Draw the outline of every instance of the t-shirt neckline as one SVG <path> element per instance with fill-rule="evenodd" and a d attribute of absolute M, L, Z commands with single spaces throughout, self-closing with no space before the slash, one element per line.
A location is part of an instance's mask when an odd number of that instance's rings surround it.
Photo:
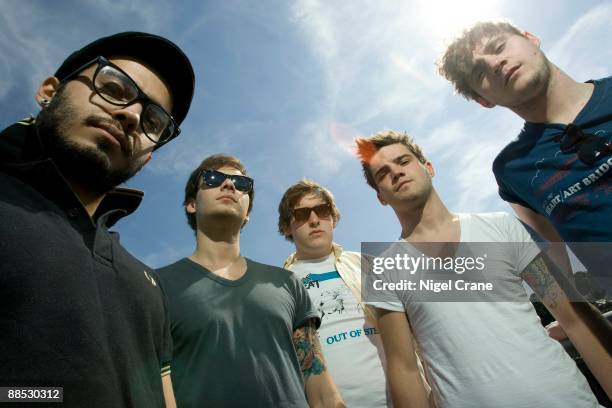
<path fill-rule="evenodd" d="M 205 267 L 198 263 L 192 260 L 185 256 L 184 260 L 190 267 L 199 271 L 205 277 L 215 281 L 223 285 L 228 286 L 239 286 L 241 285 L 250 279 L 250 275 L 249 270 L 252 269 L 252 262 L 248 257 L 244 257 L 246 264 L 246 269 L 244 274 L 239 278 L 235 280 L 228 279 L 215 274 Z"/>

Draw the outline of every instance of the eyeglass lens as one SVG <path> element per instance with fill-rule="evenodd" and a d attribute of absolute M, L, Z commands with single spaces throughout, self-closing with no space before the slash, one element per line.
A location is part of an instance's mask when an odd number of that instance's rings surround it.
<path fill-rule="evenodd" d="M 130 104 L 137 99 L 140 93 L 139 89 L 133 80 L 112 66 L 106 65 L 99 69 L 94 79 L 94 87 L 101 97 L 110 103 L 123 106 Z M 170 132 L 171 135 L 175 130 L 170 117 L 161 107 L 151 103 L 146 103 L 142 115 L 142 128 L 145 133 L 152 141 L 157 142 Z"/>
<path fill-rule="evenodd" d="M 293 214 L 296 221 L 300 222 L 308 220 L 312 211 L 314 211 L 319 218 L 328 218 L 331 214 L 331 208 L 329 204 L 322 204 L 312 207 L 307 207 L 297 208 L 293 210 Z"/>
<path fill-rule="evenodd" d="M 205 170 L 203 173 L 203 179 L 206 185 L 212 187 L 216 187 L 221 185 L 228 177 L 233 184 L 236 189 L 243 192 L 247 192 L 251 190 L 252 186 L 252 181 L 249 177 L 238 175 L 229 175 L 218 171 L 212 170 Z"/>

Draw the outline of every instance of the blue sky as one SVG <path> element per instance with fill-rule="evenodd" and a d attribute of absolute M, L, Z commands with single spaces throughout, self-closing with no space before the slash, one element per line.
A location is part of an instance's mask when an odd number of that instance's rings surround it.
<path fill-rule="evenodd" d="M 362 241 L 388 241 L 396 239 L 400 230 L 392 209 L 381 206 L 363 179 L 359 163 L 352 154 L 352 138 L 385 129 L 405 130 L 420 143 L 438 171 L 433 183 L 451 210 L 462 212 L 512 210 L 498 198 L 490 166 L 497 152 L 515 136 L 523 123 L 502 107 L 489 111 L 455 96 L 449 84 L 437 75 L 433 64 L 451 33 L 479 19 L 504 18 L 537 35 L 550 59 L 578 81 L 610 75 L 612 56 L 612 2 L 608 1 L 494 0 L 460 1 L 426 0 L 386 1 L 233 1 L 174 2 L 145 0 L 47 1 L 3 0 L 0 4 L 0 124 L 2 128 L 38 109 L 32 98 L 39 83 L 56 69 L 68 53 L 101 36 L 128 30 L 147 31 L 165 36 L 179 44 L 193 61 L 197 86 L 191 110 L 183 125 L 180 138 L 156 152 L 153 161 L 127 185 L 146 191 L 145 200 L 137 212 L 116 225 L 126 248 L 149 265 L 159 268 L 193 252 L 195 236 L 187 225 L 181 205 L 185 182 L 191 170 L 210 154 L 223 152 L 239 156 L 256 182 L 256 196 L 251 220 L 242 233 L 242 254 L 262 262 L 279 265 L 294 248 L 277 233 L 277 205 L 286 188 L 305 176 L 320 182 L 335 194 L 342 216 L 334 238 L 347 249 L 358 250 Z"/>

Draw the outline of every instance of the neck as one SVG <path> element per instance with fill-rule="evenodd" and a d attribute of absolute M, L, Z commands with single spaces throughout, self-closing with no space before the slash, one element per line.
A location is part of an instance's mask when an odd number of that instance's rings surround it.
<path fill-rule="evenodd" d="M 299 260 L 307 260 L 320 259 L 327 256 L 331 254 L 333 249 L 331 243 L 329 246 L 321 248 L 314 249 L 304 248 L 296 248 L 296 258 Z"/>
<path fill-rule="evenodd" d="M 106 194 L 95 193 L 90 190 L 85 188 L 80 184 L 74 181 L 68 180 L 68 184 L 70 185 L 72 190 L 77 196 L 91 218 L 95 213 L 105 195 Z"/>
<path fill-rule="evenodd" d="M 583 83 L 575 81 L 557 67 L 550 63 L 551 72 L 549 80 L 543 90 L 537 96 L 518 106 L 509 108 L 513 111 L 527 122 L 540 123 L 559 123 L 566 124 L 572 122 L 587 103 L 592 94 L 594 88 L 592 84 Z"/>
<path fill-rule="evenodd" d="M 416 207 L 412 206 L 406 206 L 394 209 L 402 227 L 401 238 L 408 240 L 425 240 L 429 237 L 435 236 L 436 232 L 446 226 L 454 220 L 456 216 L 450 212 L 441 200 L 434 188 L 424 204 Z"/>
<path fill-rule="evenodd" d="M 226 223 L 207 223 L 205 227 L 199 228 L 196 233 L 196 248 L 190 257 L 190 259 L 204 266 L 209 270 L 214 271 L 225 267 L 240 259 L 240 228 L 232 228 Z"/>

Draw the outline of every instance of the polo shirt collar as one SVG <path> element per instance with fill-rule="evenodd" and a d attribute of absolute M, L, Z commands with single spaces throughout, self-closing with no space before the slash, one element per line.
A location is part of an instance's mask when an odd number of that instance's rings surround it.
<path fill-rule="evenodd" d="M 34 124 L 35 119 L 31 117 L 19 121 L 0 132 L 0 164 L 3 170 L 21 179 L 25 180 L 50 199 L 56 202 L 64 202 L 76 197 L 59 171 L 53 160 L 46 155 L 39 135 Z M 144 195 L 143 191 L 122 187 L 116 187 L 105 195 L 93 217 L 94 221 L 103 223 L 107 227 L 111 227 L 120 219 L 134 212 L 140 204 Z M 52 178 L 54 182 L 54 188 L 41 192 L 43 178 Z"/>

